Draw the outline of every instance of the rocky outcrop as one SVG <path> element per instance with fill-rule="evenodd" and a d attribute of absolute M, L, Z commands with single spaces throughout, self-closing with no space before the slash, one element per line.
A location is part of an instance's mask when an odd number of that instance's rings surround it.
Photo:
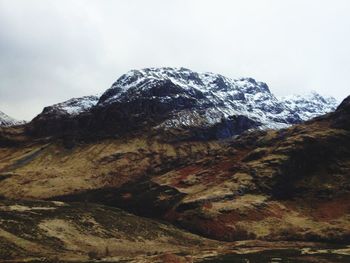
<path fill-rule="evenodd" d="M 80 98 L 74 98 L 67 101 L 50 106 L 44 108 L 42 112 L 37 116 L 28 124 L 27 129 L 28 133 L 32 135 L 39 136 L 62 135 L 69 134 L 74 136 L 79 130 L 84 129 L 86 125 L 82 125 L 84 118 L 82 117 L 87 114 L 89 115 L 90 110 L 97 104 L 99 97 L 97 96 L 85 96 Z"/>
<path fill-rule="evenodd" d="M 350 96 L 349 96 L 340 104 L 336 111 L 336 112 L 331 114 L 332 124 L 335 127 L 347 129 L 347 130 L 350 129 Z"/>

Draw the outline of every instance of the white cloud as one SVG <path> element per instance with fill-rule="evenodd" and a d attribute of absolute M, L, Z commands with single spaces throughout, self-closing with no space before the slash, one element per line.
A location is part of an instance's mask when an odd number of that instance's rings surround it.
<path fill-rule="evenodd" d="M 114 80 L 130 69 L 154 66 L 183 66 L 194 70 L 216 72 L 230 77 L 249 76 L 268 83 L 272 91 L 277 95 L 284 95 L 312 90 L 341 99 L 349 94 L 347 74 L 350 69 L 350 39 L 349 35 L 350 21 L 350 2 L 345 0 L 310 0 L 306 1 L 296 0 L 214 0 L 147 0 L 123 0 L 115 1 L 87 0 L 83 1 L 59 0 L 54 1 L 38 0 L 27 1 L 15 0 L 0 0 L 0 110 L 19 118 L 30 119 L 40 112 L 43 107 L 75 96 L 89 95 L 106 90 Z"/>

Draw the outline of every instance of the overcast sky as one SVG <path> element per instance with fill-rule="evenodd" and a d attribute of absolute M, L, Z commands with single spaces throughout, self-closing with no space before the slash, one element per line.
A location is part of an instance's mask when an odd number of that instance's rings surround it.
<path fill-rule="evenodd" d="M 42 111 L 43 107 L 75 97 L 103 92 L 121 75 L 129 70 L 147 67 L 170 66 L 185 67 L 198 71 L 209 71 L 222 74 L 228 77 L 251 77 L 267 83 L 274 94 L 280 96 L 314 90 L 324 95 L 331 95 L 340 100 L 350 94 L 349 78 L 350 68 L 350 0 L 240 0 L 114 0 L 81 0 L 0 0 L 0 110 L 16 118 L 29 120 Z"/>

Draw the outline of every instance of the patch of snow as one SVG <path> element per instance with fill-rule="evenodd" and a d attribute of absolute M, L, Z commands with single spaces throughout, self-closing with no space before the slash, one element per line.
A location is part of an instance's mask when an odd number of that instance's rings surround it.
<path fill-rule="evenodd" d="M 64 102 L 56 104 L 53 105 L 45 108 L 41 115 L 42 116 L 53 114 L 58 114 L 62 115 L 75 116 L 84 112 L 88 111 L 97 104 L 99 97 L 97 96 L 83 96 L 85 97 L 77 98 L 73 98 Z"/>

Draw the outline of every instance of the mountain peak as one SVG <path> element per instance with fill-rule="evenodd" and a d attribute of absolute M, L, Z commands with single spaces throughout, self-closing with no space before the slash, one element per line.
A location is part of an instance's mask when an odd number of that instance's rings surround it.
<path fill-rule="evenodd" d="M 331 97 L 325 97 L 314 91 L 312 91 L 304 95 L 292 95 L 284 97 L 280 99 L 283 103 L 293 111 L 297 112 L 303 121 L 305 121 L 332 111 L 334 111 L 339 103 L 335 98 Z"/>
<path fill-rule="evenodd" d="M 125 103 L 145 99 L 157 100 L 163 104 L 172 105 L 170 118 L 160 126 L 186 126 L 190 123 L 196 123 L 205 126 L 209 126 L 231 116 L 245 116 L 262 128 L 282 128 L 320 115 L 335 109 L 336 100 L 326 99 L 315 93 L 307 97 L 298 96 L 286 98 L 279 100 L 271 93 L 267 84 L 251 78 L 244 78 L 232 79 L 219 74 L 209 72 L 201 73 L 184 68 L 162 67 L 164 68 L 148 68 L 137 70 L 132 70 L 121 76 L 101 97 L 98 105 L 103 107 L 117 103 Z M 181 98 L 181 104 L 175 102 Z"/>
<path fill-rule="evenodd" d="M 42 113 L 44 115 L 58 114 L 63 115 L 70 116 L 74 116 L 86 111 L 90 110 L 91 107 L 95 106 L 97 102 L 99 97 L 94 95 L 90 95 L 92 96 L 85 96 L 78 98 L 73 98 L 68 100 L 64 102 L 58 103 L 51 106 L 45 107 Z"/>
<path fill-rule="evenodd" d="M 112 103 L 123 95 L 131 90 L 135 91 L 139 89 L 139 91 L 154 87 L 160 83 L 171 83 L 177 86 L 179 90 L 188 91 L 193 91 L 194 93 L 229 92 L 255 94 L 260 92 L 265 93 L 271 93 L 266 83 L 258 82 L 252 78 L 231 79 L 211 72 L 199 73 L 186 68 L 160 67 L 162 68 L 148 68 L 137 70 L 132 70 L 121 76 L 117 81 L 113 83 L 112 87 L 103 94 L 100 99 L 100 104 L 105 104 Z"/>
<path fill-rule="evenodd" d="M 45 121 L 51 120 L 55 131 L 59 130 L 57 119 L 69 117 L 75 124 L 63 124 L 65 130 L 71 127 L 79 127 L 84 124 L 83 130 L 99 130 L 103 133 L 125 133 L 145 129 L 161 130 L 180 129 L 205 139 L 224 138 L 239 134 L 246 130 L 253 129 L 280 129 L 332 111 L 336 108 L 337 104 L 334 99 L 327 99 L 315 94 L 310 97 L 297 96 L 281 99 L 276 98 L 270 91 L 267 84 L 251 78 L 242 78 L 234 79 L 210 72 L 201 73 L 184 68 L 163 67 L 161 68 L 148 68 L 137 70 L 131 70 L 116 80 L 111 87 L 100 98 L 88 99 L 89 107 L 82 107 L 86 102 L 86 97 L 75 99 L 46 108 L 35 120 L 43 119 Z M 80 119 L 80 112 L 91 112 L 86 118 L 91 118 L 94 120 Z M 35 125 L 42 130 L 42 124 Z"/>
<path fill-rule="evenodd" d="M 350 112 L 350 96 L 348 96 L 348 97 L 344 99 L 342 103 L 338 106 L 337 111 L 346 110 L 349 112 Z"/>
<path fill-rule="evenodd" d="M 23 124 L 26 122 L 24 121 L 19 121 L 15 119 L 0 111 L 0 127 L 6 127 L 18 125 Z"/>

